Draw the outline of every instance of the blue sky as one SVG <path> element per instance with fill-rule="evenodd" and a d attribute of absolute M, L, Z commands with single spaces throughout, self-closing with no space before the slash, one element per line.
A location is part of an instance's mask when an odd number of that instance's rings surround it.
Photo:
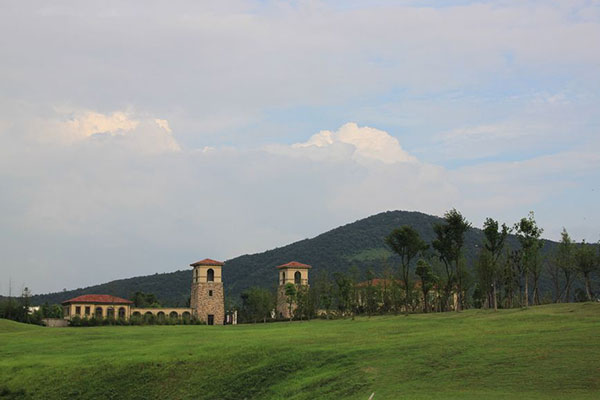
<path fill-rule="evenodd" d="M 533 210 L 546 238 L 557 239 L 564 225 L 575 239 L 600 240 L 600 185 L 600 1 L 529 1 L 223 2 L 208 5 L 190 1 L 162 2 L 105 2 L 4 2 L 0 7 L 0 233 L 0 293 L 7 293 L 9 278 L 17 290 L 27 285 L 36 293 L 88 285 L 124 277 L 175 270 L 204 257 L 225 259 L 282 245 L 379 212 L 394 209 L 416 210 L 437 215 L 455 206 L 477 227 L 488 215 L 510 224 Z"/>

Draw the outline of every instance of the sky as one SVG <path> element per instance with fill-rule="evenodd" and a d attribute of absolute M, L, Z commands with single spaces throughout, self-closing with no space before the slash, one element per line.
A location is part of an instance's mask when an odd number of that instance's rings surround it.
<path fill-rule="evenodd" d="M 25 286 L 38 293 L 83 287 L 116 279 L 184 269 L 192 262 L 208 257 L 222 260 L 281 246 L 387 210 L 414 210 L 438 216 L 455 206 L 477 228 L 488 216 L 511 225 L 532 210 L 545 238 L 557 240 L 564 226 L 575 240 L 599 241 L 600 230 L 600 1 L 464 1 L 149 1 L 111 1 L 0 2 L 0 294 L 19 293 Z"/>

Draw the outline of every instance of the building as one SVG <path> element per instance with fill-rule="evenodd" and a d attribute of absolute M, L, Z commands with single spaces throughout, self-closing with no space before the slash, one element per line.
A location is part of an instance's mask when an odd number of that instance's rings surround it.
<path fill-rule="evenodd" d="M 73 298 L 62 303 L 63 309 L 63 318 L 70 319 L 74 316 L 85 317 L 90 318 L 94 316 L 98 318 L 116 318 L 129 319 L 131 315 L 131 310 L 133 302 L 115 296 L 107 295 L 101 295 L 89 294 Z"/>
<path fill-rule="evenodd" d="M 295 301 L 291 307 L 291 316 L 290 313 L 290 306 L 285 291 L 286 284 L 295 284 L 297 289 L 303 286 L 308 286 L 308 270 L 313 268 L 309 265 L 293 261 L 276 267 L 279 271 L 279 283 L 277 293 L 277 314 L 279 318 L 291 318 L 296 308 Z"/>
<path fill-rule="evenodd" d="M 189 265 L 194 268 L 193 272 L 190 305 L 195 316 L 204 321 L 209 325 L 221 325 L 225 323 L 224 293 L 221 270 L 224 263 L 210 259 L 205 259 Z"/>
<path fill-rule="evenodd" d="M 190 307 L 180 308 L 139 308 L 134 306 L 132 301 L 110 295 L 99 294 L 91 294 L 79 296 L 62 303 L 63 309 L 63 319 L 69 320 L 75 316 L 82 318 L 110 318 L 127 320 L 133 317 L 153 316 L 158 319 L 175 318 L 189 319 L 193 316 L 203 321 L 209 325 L 223 325 L 225 321 L 224 294 L 221 270 L 224 263 L 210 259 L 205 259 L 190 265 L 194 268 L 191 289 Z M 237 323 L 237 316 L 231 319 L 231 323 Z"/>

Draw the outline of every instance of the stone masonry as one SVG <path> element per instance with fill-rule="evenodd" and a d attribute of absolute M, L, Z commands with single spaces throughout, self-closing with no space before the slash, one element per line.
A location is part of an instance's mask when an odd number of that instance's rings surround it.
<path fill-rule="evenodd" d="M 200 282 L 198 283 L 193 283 L 191 291 L 191 301 L 190 305 L 196 317 L 208 324 L 208 315 L 213 315 L 215 325 L 222 325 L 225 319 L 224 310 L 224 297 L 223 282 Z M 210 296 L 210 291 L 212 291 L 212 296 Z"/>

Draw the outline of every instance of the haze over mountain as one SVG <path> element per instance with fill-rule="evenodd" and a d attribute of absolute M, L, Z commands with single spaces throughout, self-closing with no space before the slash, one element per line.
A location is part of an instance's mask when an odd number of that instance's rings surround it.
<path fill-rule="evenodd" d="M 434 238 L 433 225 L 442 221 L 441 218 L 417 212 L 399 211 L 387 211 L 344 225 L 314 237 L 260 253 L 240 256 L 226 261 L 223 271 L 227 300 L 235 302 L 243 290 L 252 286 L 275 287 L 277 280 L 276 266 L 292 260 L 300 261 L 312 265 L 311 275 L 313 279 L 321 270 L 331 273 L 338 271 L 346 272 L 355 265 L 363 274 L 369 267 L 380 274 L 386 265 L 397 267 L 396 261 L 384 244 L 384 237 L 394 229 L 403 225 L 409 225 L 415 228 L 426 242 L 430 243 Z M 44 302 L 57 303 L 82 294 L 97 293 L 129 297 L 136 291 L 155 293 L 164 305 L 185 305 L 189 295 L 191 276 L 191 269 L 118 280 L 86 288 L 34 296 L 32 300 L 36 305 Z M 472 228 L 466 233 L 464 253 L 470 270 L 478 247 L 483 241 L 483 234 L 480 229 Z M 543 252 L 547 253 L 555 246 L 555 242 L 545 241 Z M 511 236 L 508 241 L 509 246 L 517 248 L 518 244 L 515 237 Z M 542 277 L 541 284 L 542 288 L 547 286 L 546 279 Z"/>

